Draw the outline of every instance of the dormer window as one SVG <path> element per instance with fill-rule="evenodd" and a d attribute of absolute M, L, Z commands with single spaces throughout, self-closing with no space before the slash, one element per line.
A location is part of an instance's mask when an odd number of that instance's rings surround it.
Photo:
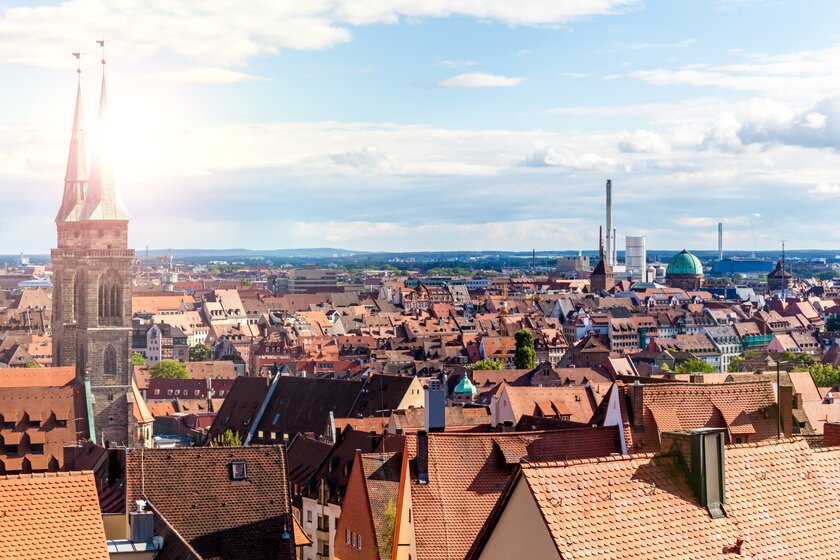
<path fill-rule="evenodd" d="M 247 470 L 245 462 L 231 462 L 229 465 L 229 473 L 231 481 L 243 481 L 247 479 Z"/>

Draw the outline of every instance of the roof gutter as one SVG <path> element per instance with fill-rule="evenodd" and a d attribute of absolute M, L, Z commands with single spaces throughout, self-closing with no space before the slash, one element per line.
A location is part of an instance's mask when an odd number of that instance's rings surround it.
<path fill-rule="evenodd" d="M 84 380 L 84 386 L 85 398 L 88 421 L 88 428 L 90 440 L 96 445 L 98 443 L 96 438 L 93 405 L 94 398 L 92 394 L 91 385 L 89 380 Z"/>

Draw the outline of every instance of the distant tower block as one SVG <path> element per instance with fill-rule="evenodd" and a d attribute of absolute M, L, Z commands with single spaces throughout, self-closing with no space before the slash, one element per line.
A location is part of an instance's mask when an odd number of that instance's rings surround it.
<path fill-rule="evenodd" d="M 723 223 L 719 221 L 718 226 L 718 260 L 721 261 L 723 260 Z"/>
<path fill-rule="evenodd" d="M 625 262 L 627 271 L 633 281 L 648 281 L 647 274 L 646 240 L 645 236 L 626 236 Z"/>
<path fill-rule="evenodd" d="M 613 229 L 612 226 L 612 184 L 611 180 L 607 180 L 606 185 L 606 222 L 605 226 L 606 232 L 606 246 L 604 251 L 611 266 L 615 263 L 612 262 L 611 239 L 610 236 Z"/>

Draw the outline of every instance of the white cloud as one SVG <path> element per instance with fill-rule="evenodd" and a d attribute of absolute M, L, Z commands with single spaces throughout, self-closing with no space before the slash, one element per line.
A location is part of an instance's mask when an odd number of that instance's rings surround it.
<path fill-rule="evenodd" d="M 809 194 L 820 196 L 836 196 L 840 195 L 840 184 L 834 183 L 821 182 L 814 187 L 808 190 Z"/>
<path fill-rule="evenodd" d="M 447 78 L 436 83 L 436 87 L 447 88 L 482 88 L 513 87 L 519 85 L 525 81 L 525 78 L 490 74 L 483 72 L 470 72 Z"/>
<path fill-rule="evenodd" d="M 671 148 L 667 141 L 659 134 L 646 130 L 638 129 L 631 133 L 626 131 L 621 133 L 618 146 L 622 152 L 633 153 L 640 153 L 663 154 L 669 153 Z"/>
<path fill-rule="evenodd" d="M 697 43 L 696 39 L 691 38 L 676 42 L 671 42 L 657 43 L 653 42 L 649 43 L 632 43 L 623 47 L 618 47 L 611 52 L 619 52 L 631 50 L 665 49 L 667 50 L 687 48 L 696 44 Z"/>
<path fill-rule="evenodd" d="M 673 69 L 661 68 L 635 71 L 628 75 L 656 85 L 670 86 L 675 85 L 687 85 L 745 91 L 767 92 L 773 90 L 780 99 L 811 102 L 821 97 L 828 96 L 840 88 L 840 74 L 836 72 L 837 61 L 840 56 L 840 47 L 833 46 L 820 50 L 812 50 L 773 55 L 759 53 L 745 54 L 747 62 L 714 65 L 710 64 L 692 64 Z"/>
<path fill-rule="evenodd" d="M 615 168 L 616 164 L 614 159 L 600 156 L 590 152 L 578 155 L 564 147 L 549 147 L 533 151 L 525 156 L 520 165 L 526 167 L 558 167 L 573 170 L 597 170 L 608 171 Z"/>
<path fill-rule="evenodd" d="M 816 130 L 826 128 L 827 116 L 817 112 L 811 112 L 803 117 L 801 126 L 808 129 Z"/>
<path fill-rule="evenodd" d="M 166 81 L 184 83 L 226 84 L 245 81 L 253 81 L 264 80 L 261 77 L 239 72 L 217 68 L 194 68 L 188 70 L 165 72 L 154 75 L 154 78 Z"/>
<path fill-rule="evenodd" d="M 360 150 L 352 150 L 330 155 L 332 162 L 338 165 L 355 168 L 361 171 L 393 171 L 397 169 L 397 165 L 383 152 L 372 146 L 367 146 Z"/>
<path fill-rule="evenodd" d="M 445 59 L 437 62 L 437 66 L 448 67 L 453 68 L 474 66 L 475 62 L 471 60 L 457 60 Z"/>
<path fill-rule="evenodd" d="M 54 4 L 41 0 L 44 4 L 28 7 L 0 8 L 0 63 L 65 68 L 69 66 L 68 53 L 78 48 L 80 38 L 90 38 L 89 51 L 94 52 L 93 37 L 113 38 L 111 57 L 124 61 L 141 59 L 158 52 L 174 52 L 201 65 L 229 68 L 245 64 L 250 58 L 262 54 L 273 54 L 283 49 L 318 50 L 352 40 L 351 26 L 447 17 L 457 15 L 501 22 L 510 25 L 566 25 L 584 17 L 615 14 L 638 5 L 640 0 L 534 0 L 524 3 L 465 0 L 253 0 L 245 5 L 229 0 L 172 3 L 153 0 L 67 0 Z"/>

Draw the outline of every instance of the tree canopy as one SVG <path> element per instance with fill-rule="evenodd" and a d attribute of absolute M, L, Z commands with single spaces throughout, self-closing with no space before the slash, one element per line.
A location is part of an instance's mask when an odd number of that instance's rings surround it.
<path fill-rule="evenodd" d="M 692 358 L 683 362 L 676 366 L 675 373 L 679 374 L 702 373 L 714 373 L 718 371 L 712 365 L 705 361 L 696 358 Z"/>
<path fill-rule="evenodd" d="M 130 359 L 131 365 L 136 366 L 141 366 L 145 364 L 145 360 L 140 352 L 132 352 Z"/>
<path fill-rule="evenodd" d="M 151 376 L 155 378 L 164 378 L 183 379 L 188 378 L 186 367 L 183 363 L 173 360 L 163 360 L 150 367 L 149 371 Z"/>
<path fill-rule="evenodd" d="M 521 329 L 515 333 L 516 349 L 514 359 L 514 364 L 517 369 L 533 369 L 536 365 L 536 356 L 534 342 L 534 338 L 532 332 L 526 329 Z"/>
<path fill-rule="evenodd" d="M 503 370 L 503 365 L 500 361 L 492 359 L 485 359 L 476 362 L 470 366 L 471 371 L 480 370 Z"/>
<path fill-rule="evenodd" d="M 209 346 L 203 343 L 199 343 L 189 348 L 189 357 L 190 361 L 203 361 L 207 359 L 210 355 L 211 350 Z"/>

